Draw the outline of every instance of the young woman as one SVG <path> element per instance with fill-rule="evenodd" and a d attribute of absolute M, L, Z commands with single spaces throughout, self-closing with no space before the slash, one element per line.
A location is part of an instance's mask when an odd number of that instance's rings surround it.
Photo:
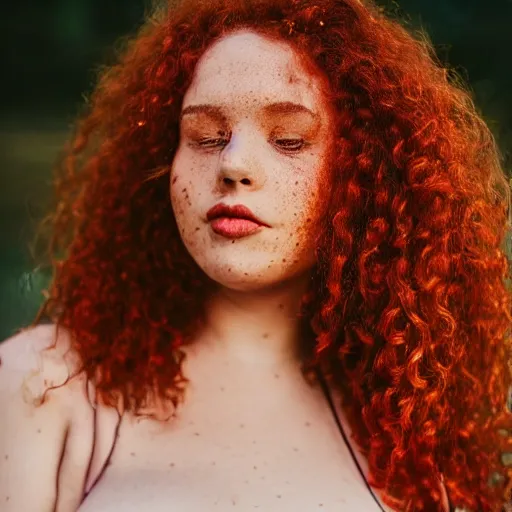
<path fill-rule="evenodd" d="M 104 71 L 56 176 L 56 202 L 49 245 L 55 276 L 36 322 L 0 345 L 0 406 L 7 412 L 0 425 L 0 501 L 2 511 L 196 511 L 200 510 L 395 511 L 501 510 L 509 496 L 510 471 L 505 465 L 512 419 L 507 406 L 510 293 L 504 282 L 510 267 L 503 249 L 510 193 L 492 134 L 476 112 L 469 93 L 451 83 L 426 40 L 414 37 L 370 3 L 353 0 L 218 0 L 186 0 L 157 11 L 121 54 L 118 63 Z"/>

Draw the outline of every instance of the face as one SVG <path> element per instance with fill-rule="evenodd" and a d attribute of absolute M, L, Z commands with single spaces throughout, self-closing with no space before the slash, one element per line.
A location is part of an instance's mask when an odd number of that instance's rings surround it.
<path fill-rule="evenodd" d="M 332 136 L 332 122 L 322 91 L 320 78 L 307 72 L 290 46 L 285 43 L 276 43 L 250 31 L 238 31 L 217 41 L 201 56 L 183 102 L 180 124 L 180 142 L 172 164 L 170 176 L 170 197 L 176 220 L 184 245 L 202 270 L 212 279 L 224 287 L 242 291 L 263 289 L 306 276 L 315 262 L 315 240 L 328 200 L 327 155 Z M 225 218 L 209 221 L 208 211 L 220 202 L 228 206 L 243 205 L 248 208 L 261 223 Z"/>

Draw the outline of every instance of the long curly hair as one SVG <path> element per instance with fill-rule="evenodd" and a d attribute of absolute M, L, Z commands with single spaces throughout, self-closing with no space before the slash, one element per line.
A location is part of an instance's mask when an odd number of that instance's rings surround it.
<path fill-rule="evenodd" d="M 45 317 L 68 331 L 84 372 L 95 382 L 98 395 L 110 406 L 123 401 L 125 409 L 139 414 L 149 403 L 180 404 L 188 381 L 182 373 L 183 345 L 190 342 L 204 321 L 205 300 L 212 285 L 187 252 L 179 236 L 169 199 L 169 169 L 178 144 L 180 107 L 198 59 L 217 38 L 239 28 L 250 28 L 268 37 L 286 41 L 327 78 L 336 119 L 336 143 L 330 167 L 334 177 L 325 224 L 318 234 L 317 260 L 310 289 L 303 298 L 300 316 L 311 335 L 311 349 L 302 369 L 321 368 L 340 391 L 356 444 L 369 460 L 369 483 L 382 491 L 383 501 L 396 510 L 442 511 L 438 478 L 442 474 L 452 504 L 472 510 L 498 511 L 510 497 L 511 475 L 501 456 L 511 448 L 512 415 L 508 409 L 511 293 L 506 283 L 511 271 L 505 248 L 510 208 L 510 190 L 495 139 L 479 114 L 465 84 L 436 58 L 432 44 L 421 30 L 414 32 L 367 0 L 184 0 L 154 8 L 137 34 L 126 40 L 114 63 L 100 70 L 99 78 L 55 172 L 54 206 L 40 227 L 54 275 L 33 327 Z"/>

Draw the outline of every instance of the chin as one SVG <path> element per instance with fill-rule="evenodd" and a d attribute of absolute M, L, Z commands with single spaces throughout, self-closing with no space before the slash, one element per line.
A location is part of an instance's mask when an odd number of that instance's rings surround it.
<path fill-rule="evenodd" d="M 202 268 L 207 276 L 219 285 L 225 288 L 236 291 L 245 292 L 255 292 L 277 288 L 296 279 L 300 278 L 304 273 L 303 269 L 284 269 L 282 266 L 274 265 L 269 269 L 267 264 L 263 269 L 250 269 L 233 265 L 220 268 Z"/>
<path fill-rule="evenodd" d="M 217 268 L 213 269 L 203 269 L 207 276 L 219 285 L 232 290 L 248 292 L 255 291 L 275 285 L 276 277 L 273 278 L 267 274 L 252 270 L 230 266 L 222 269 Z"/>

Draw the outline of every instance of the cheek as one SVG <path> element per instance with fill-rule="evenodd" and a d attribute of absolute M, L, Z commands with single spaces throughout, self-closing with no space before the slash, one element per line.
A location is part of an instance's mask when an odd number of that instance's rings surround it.
<path fill-rule="evenodd" d="M 197 198 L 196 194 L 201 193 L 197 186 L 200 181 L 197 170 L 198 166 L 196 162 L 187 154 L 186 150 L 179 148 L 176 154 L 170 172 L 170 198 L 176 215 L 191 208 Z"/>
<path fill-rule="evenodd" d="M 172 207 L 177 224 L 181 234 L 183 236 L 185 231 L 190 229 L 189 225 L 191 221 L 196 216 L 193 215 L 194 203 L 197 202 L 196 193 L 201 193 L 196 191 L 196 188 L 193 180 L 178 173 L 171 173 L 170 184 L 170 198 Z"/>
<path fill-rule="evenodd" d="M 317 175 L 306 179 L 298 179 L 294 181 L 288 194 L 287 201 L 295 219 L 302 224 L 316 223 L 322 217 L 325 212 L 327 187 L 321 178 Z"/>
<path fill-rule="evenodd" d="M 283 193 L 278 195 L 284 230 L 279 233 L 279 240 L 275 241 L 278 251 L 286 259 L 280 260 L 293 266 L 299 265 L 307 267 L 314 262 L 315 244 L 321 223 L 324 219 L 324 213 L 322 193 L 324 189 L 318 181 L 316 176 L 307 178 L 299 176 L 290 182 Z"/>
<path fill-rule="evenodd" d="M 316 244 L 316 240 L 322 226 L 326 219 L 329 193 L 330 189 L 323 176 L 318 175 L 313 178 L 299 183 L 293 187 L 295 194 L 292 194 L 293 204 L 293 218 L 295 226 L 295 232 L 293 236 L 295 243 L 295 251 L 304 251 L 308 253 L 313 252 Z"/>

